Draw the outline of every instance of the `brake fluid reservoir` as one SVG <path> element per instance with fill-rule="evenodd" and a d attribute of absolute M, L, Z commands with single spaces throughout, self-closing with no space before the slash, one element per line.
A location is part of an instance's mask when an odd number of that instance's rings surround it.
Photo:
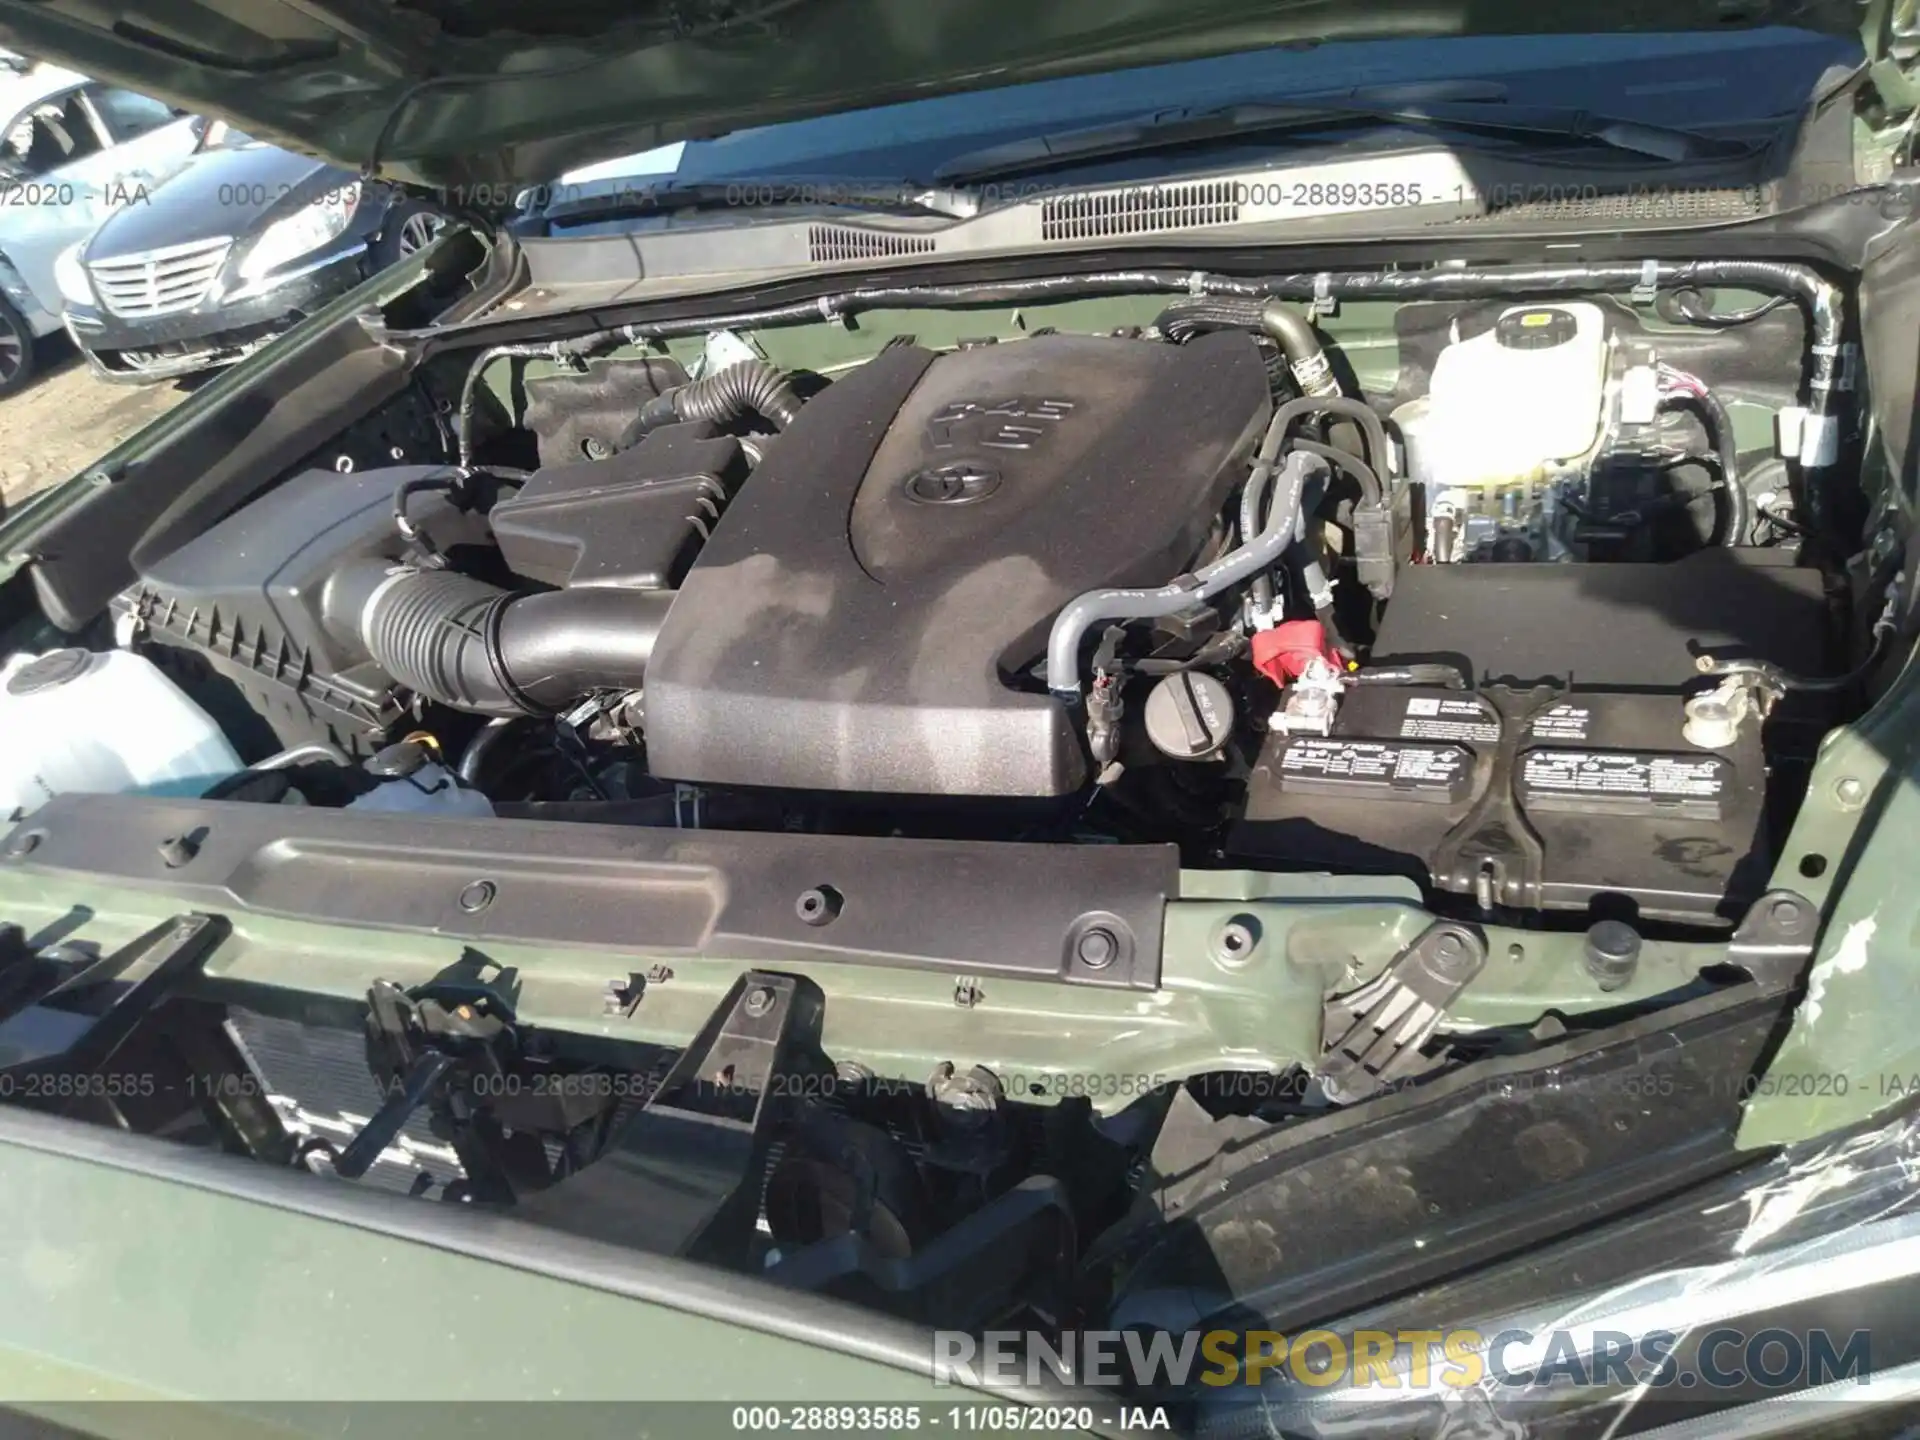
<path fill-rule="evenodd" d="M 1468 489 L 1529 483 L 1576 464 L 1590 453 L 1601 436 L 1609 341 L 1604 315 L 1594 303 L 1510 306 L 1485 333 L 1447 345 L 1435 362 L 1420 457 L 1435 486 Z"/>
<path fill-rule="evenodd" d="M 79 649 L 61 649 L 38 656 L 19 653 L 0 666 L 0 823 L 63 793 L 136 793 L 167 796 L 199 796 L 216 781 L 243 769 L 242 763 L 214 722 L 148 660 L 129 652 L 92 653 Z"/>

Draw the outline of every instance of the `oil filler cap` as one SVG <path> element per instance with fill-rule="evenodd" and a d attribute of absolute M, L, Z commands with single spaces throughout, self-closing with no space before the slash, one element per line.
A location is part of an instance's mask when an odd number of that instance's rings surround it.
<path fill-rule="evenodd" d="M 1504 348 L 1519 350 L 1541 350 L 1554 348 L 1575 338 L 1579 328 L 1575 317 L 1566 310 L 1550 307 L 1535 307 L 1507 313 L 1499 318 L 1494 327 L 1496 342 Z"/>
<path fill-rule="evenodd" d="M 1146 731 L 1154 746 L 1170 758 L 1187 761 L 1208 759 L 1218 754 L 1231 736 L 1235 715 L 1232 699 L 1221 681 L 1203 672 L 1183 672 L 1163 677 L 1148 695 L 1144 713 Z"/>

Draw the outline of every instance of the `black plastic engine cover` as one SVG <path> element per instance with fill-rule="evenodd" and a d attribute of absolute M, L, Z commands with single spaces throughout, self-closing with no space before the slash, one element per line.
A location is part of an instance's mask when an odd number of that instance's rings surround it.
<path fill-rule="evenodd" d="M 815 397 L 776 443 L 729 508 L 680 590 L 649 661 L 645 718 L 650 770 L 678 781 L 843 791 L 1011 797 L 1065 795 L 1083 784 L 1086 764 L 1071 717 L 1025 673 L 1042 654 L 1050 621 L 1068 600 L 1090 588 L 1164 584 L 1190 566 L 1246 463 L 1271 410 L 1265 367 L 1249 335 L 1222 331 L 1182 346 L 1116 338 L 1050 336 L 938 355 L 916 347 L 894 347 Z"/>
<path fill-rule="evenodd" d="M 710 421 L 665 426 L 633 447 L 606 459 L 545 466 L 529 477 L 519 492 L 495 504 L 488 517 L 505 561 L 516 574 L 554 587 L 597 586 L 643 589 L 671 588 L 679 583 L 710 525 L 745 475 L 746 461 L 737 438 L 720 434 Z"/>

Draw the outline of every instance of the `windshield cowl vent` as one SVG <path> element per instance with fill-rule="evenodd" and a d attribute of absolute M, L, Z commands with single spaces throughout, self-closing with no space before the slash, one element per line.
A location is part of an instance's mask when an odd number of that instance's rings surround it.
<path fill-rule="evenodd" d="M 1540 187 L 1546 194 L 1528 194 L 1532 187 L 1514 186 L 1512 197 L 1489 205 L 1485 214 L 1452 218 L 1438 223 L 1455 224 L 1491 221 L 1611 221 L 1628 222 L 1741 220 L 1757 217 L 1765 212 L 1764 198 L 1757 187 L 1677 187 L 1594 194 L 1554 195 L 1551 187 Z"/>
<path fill-rule="evenodd" d="M 1042 237 L 1043 241 L 1090 239 L 1236 223 L 1240 214 L 1236 182 L 1228 179 L 1110 192 L 1063 196 L 1044 201 L 1042 208 Z"/>
<path fill-rule="evenodd" d="M 808 242 L 811 260 L 815 263 L 831 263 L 933 253 L 936 241 L 931 236 L 911 236 L 867 230 L 851 226 L 815 225 L 809 228 Z"/>

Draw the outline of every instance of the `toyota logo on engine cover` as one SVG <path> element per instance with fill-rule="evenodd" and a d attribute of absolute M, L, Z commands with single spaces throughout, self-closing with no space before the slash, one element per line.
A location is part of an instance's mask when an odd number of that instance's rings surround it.
<path fill-rule="evenodd" d="M 951 462 L 940 466 L 918 472 L 909 477 L 904 486 L 906 496 L 915 503 L 936 505 L 963 505 L 985 500 L 1000 487 L 1000 475 L 996 470 L 971 462 Z"/>

